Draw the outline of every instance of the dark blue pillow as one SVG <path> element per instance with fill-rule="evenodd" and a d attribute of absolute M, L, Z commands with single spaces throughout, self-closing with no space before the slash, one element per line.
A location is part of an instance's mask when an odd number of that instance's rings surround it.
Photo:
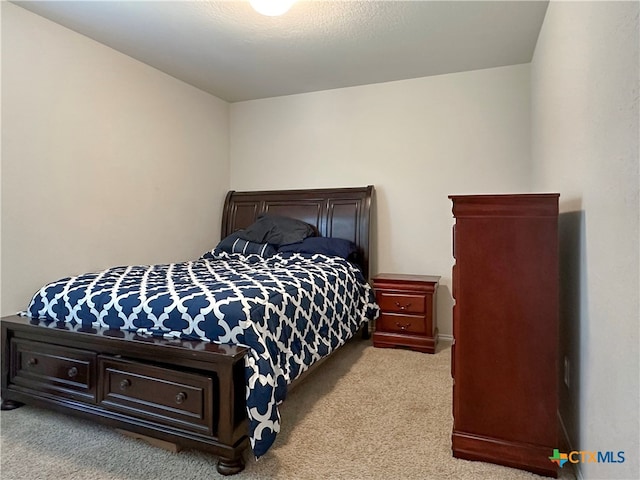
<path fill-rule="evenodd" d="M 349 259 L 357 253 L 357 248 L 355 244 L 348 240 L 339 238 L 319 237 L 307 237 L 302 242 L 279 246 L 278 252 L 284 252 L 315 254 L 317 253 L 332 256 L 337 256 L 345 259 Z"/>
<path fill-rule="evenodd" d="M 255 254 L 265 258 L 267 258 L 273 255 L 277 252 L 275 246 L 267 243 L 258 243 L 245 240 L 239 237 L 239 232 L 235 232 L 223 239 L 215 248 L 214 252 L 241 253 L 246 255 Z"/>

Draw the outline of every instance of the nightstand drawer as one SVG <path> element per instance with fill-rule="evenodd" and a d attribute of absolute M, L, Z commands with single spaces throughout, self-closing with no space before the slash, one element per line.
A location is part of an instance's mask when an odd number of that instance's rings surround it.
<path fill-rule="evenodd" d="M 398 293 L 383 291 L 378 291 L 376 296 L 377 302 L 382 312 L 410 313 L 419 314 L 425 314 L 425 295 L 415 294 Z"/>
<path fill-rule="evenodd" d="M 423 316 L 388 313 L 381 313 L 380 317 L 376 321 L 376 328 L 381 331 L 388 332 L 394 332 L 408 334 L 425 334 L 427 330 L 425 323 L 425 319 Z"/>
<path fill-rule="evenodd" d="M 213 431 L 213 420 L 208 413 L 212 410 L 208 406 L 213 400 L 213 379 L 205 376 L 172 370 L 155 366 L 124 360 L 100 357 L 99 366 L 103 379 L 100 403 L 103 407 L 132 416 L 189 430 L 209 433 Z"/>

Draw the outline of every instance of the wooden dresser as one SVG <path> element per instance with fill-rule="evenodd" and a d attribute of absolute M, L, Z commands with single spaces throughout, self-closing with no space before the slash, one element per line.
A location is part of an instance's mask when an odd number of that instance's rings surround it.
<path fill-rule="evenodd" d="M 405 347 L 428 353 L 434 353 L 437 345 L 438 333 L 436 315 L 436 293 L 440 276 L 396 274 L 378 274 L 372 280 L 377 302 L 380 307 L 380 316 L 376 321 L 376 329 L 373 335 L 373 343 L 375 347 Z"/>
<path fill-rule="evenodd" d="M 452 276 L 452 293 L 455 300 L 453 319 L 452 375 L 454 380 L 452 449 L 455 457 L 496 463 L 553 477 L 557 476 L 557 465 L 548 459 L 558 447 L 558 288 L 558 194 L 509 195 L 450 196 L 456 221 L 453 232 L 453 255 L 455 259 Z"/>

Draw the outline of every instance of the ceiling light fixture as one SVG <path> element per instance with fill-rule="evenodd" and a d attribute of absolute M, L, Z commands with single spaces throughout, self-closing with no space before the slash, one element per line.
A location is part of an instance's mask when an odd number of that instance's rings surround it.
<path fill-rule="evenodd" d="M 277 16 L 282 15 L 288 11 L 295 1 L 296 0 L 249 0 L 249 2 L 254 9 L 258 12 L 264 15 L 269 16 Z"/>

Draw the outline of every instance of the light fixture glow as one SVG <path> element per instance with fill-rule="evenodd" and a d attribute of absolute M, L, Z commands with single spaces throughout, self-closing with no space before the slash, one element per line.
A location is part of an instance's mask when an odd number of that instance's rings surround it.
<path fill-rule="evenodd" d="M 252 6 L 257 12 L 267 16 L 278 16 L 283 14 L 287 12 L 296 0 L 249 0 L 249 2 Z"/>

